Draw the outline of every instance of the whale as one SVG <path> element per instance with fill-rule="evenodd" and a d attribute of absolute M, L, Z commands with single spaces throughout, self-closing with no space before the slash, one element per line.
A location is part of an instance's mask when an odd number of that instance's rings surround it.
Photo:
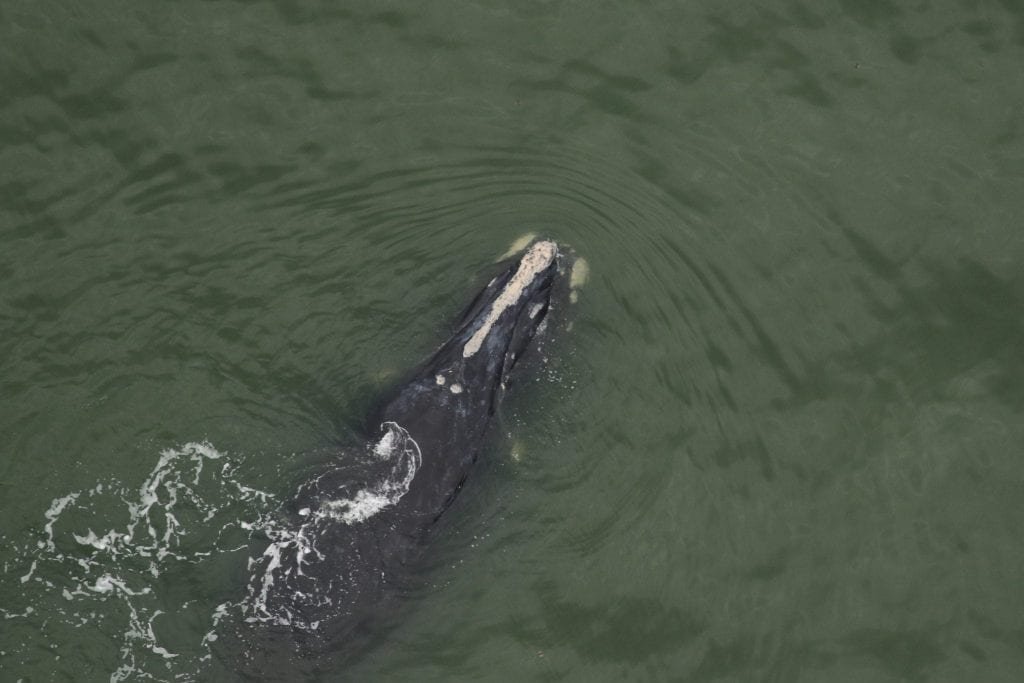
<path fill-rule="evenodd" d="M 330 650 L 370 625 L 383 603 L 404 585 L 426 551 L 438 522 L 463 488 L 485 446 L 502 399 L 508 391 L 521 360 L 552 335 L 564 303 L 569 300 L 573 254 L 549 239 L 536 239 L 516 257 L 509 259 L 468 305 L 449 338 L 380 400 L 366 422 L 372 429 L 365 442 L 343 451 L 319 472 L 304 482 L 265 530 L 267 546 L 251 565 L 245 603 L 245 621 L 289 646 L 298 658 Z"/>

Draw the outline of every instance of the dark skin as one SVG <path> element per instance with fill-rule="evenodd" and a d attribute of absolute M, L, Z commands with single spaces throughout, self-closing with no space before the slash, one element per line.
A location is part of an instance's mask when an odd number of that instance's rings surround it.
<path fill-rule="evenodd" d="M 249 593 L 262 642 L 249 656 L 270 643 L 283 644 L 304 663 L 345 640 L 375 613 L 394 585 L 400 585 L 422 551 L 433 527 L 457 495 L 476 461 L 514 365 L 544 327 L 552 304 L 559 305 L 567 290 L 567 257 L 559 254 L 527 278 L 522 278 L 521 260 L 511 262 L 471 303 L 452 337 L 387 398 L 370 418 L 374 436 L 363 452 L 351 454 L 347 460 L 303 485 L 287 508 L 280 536 L 254 568 Z M 487 332 L 479 345 L 466 345 L 482 327 Z M 506 288 L 518 295 L 510 306 L 494 304 L 511 300 Z M 255 677 L 274 677 L 262 665 Z M 297 674 L 290 665 L 283 677 Z M 492 307 L 502 311 L 495 318 Z"/>

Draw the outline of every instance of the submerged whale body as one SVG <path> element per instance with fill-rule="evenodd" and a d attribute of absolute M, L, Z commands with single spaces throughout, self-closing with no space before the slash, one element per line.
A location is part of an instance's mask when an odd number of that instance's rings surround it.
<path fill-rule="evenodd" d="M 567 258 L 552 241 L 536 241 L 482 290 L 464 314 L 454 334 L 385 401 L 371 420 L 380 430 L 360 452 L 350 453 L 334 467 L 301 486 L 282 519 L 267 532 L 271 542 L 253 569 L 246 604 L 247 620 L 298 644 L 300 650 L 330 648 L 368 618 L 391 587 L 400 584 L 411 563 L 420 555 L 432 527 L 456 496 L 476 459 L 514 365 L 548 323 L 550 308 L 559 304 L 568 287 Z"/>

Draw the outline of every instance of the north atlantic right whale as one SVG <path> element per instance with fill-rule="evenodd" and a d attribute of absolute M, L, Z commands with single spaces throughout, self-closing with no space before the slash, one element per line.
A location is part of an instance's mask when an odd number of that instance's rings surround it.
<path fill-rule="evenodd" d="M 369 619 L 394 586 L 401 585 L 422 554 L 431 530 L 461 489 L 477 459 L 514 367 L 547 327 L 554 311 L 568 299 L 571 256 L 552 241 L 537 240 L 489 282 L 468 307 L 450 338 L 386 398 L 368 421 L 378 429 L 365 446 L 350 453 L 301 486 L 279 521 L 267 528 L 270 543 L 252 568 L 245 605 L 247 620 L 299 656 L 335 647 Z"/>

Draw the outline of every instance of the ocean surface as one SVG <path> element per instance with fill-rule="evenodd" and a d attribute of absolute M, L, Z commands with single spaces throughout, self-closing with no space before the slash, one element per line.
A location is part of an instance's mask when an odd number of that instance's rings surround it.
<path fill-rule="evenodd" d="M 314 464 L 360 436 L 374 401 L 437 346 L 512 241 L 530 232 L 559 241 L 589 263 L 589 279 L 571 309 L 572 329 L 547 348 L 543 370 L 521 378 L 504 403 L 493 441 L 435 536 L 414 581 L 368 641 L 308 681 L 1018 682 L 1024 667 L 1024 1 L 896 0 L 615 2 L 435 2 L 2 0 L 0 17 L 0 681 L 233 681 L 236 675 L 224 644 L 246 590 L 249 562 L 266 544 L 265 526 Z"/>

